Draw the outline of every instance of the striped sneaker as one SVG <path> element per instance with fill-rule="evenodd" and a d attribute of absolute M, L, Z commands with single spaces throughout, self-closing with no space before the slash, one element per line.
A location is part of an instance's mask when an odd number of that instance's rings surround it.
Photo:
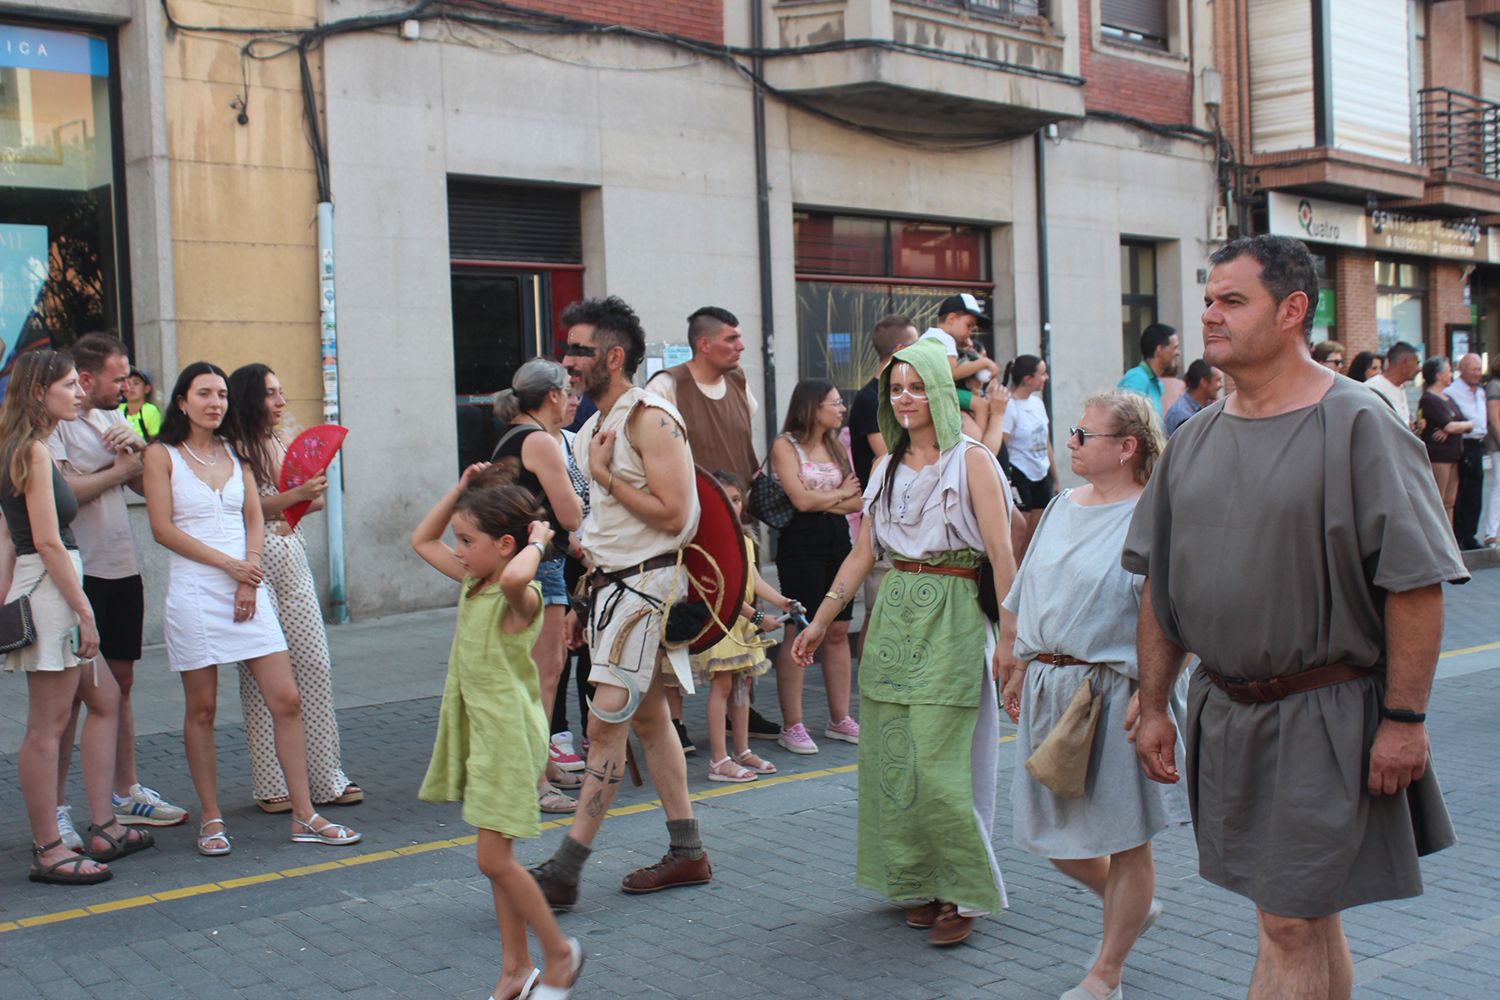
<path fill-rule="evenodd" d="M 125 825 L 172 826 L 185 822 L 187 811 L 166 801 L 154 790 L 135 783 L 130 789 L 130 795 L 123 797 L 111 794 L 117 821 Z"/>

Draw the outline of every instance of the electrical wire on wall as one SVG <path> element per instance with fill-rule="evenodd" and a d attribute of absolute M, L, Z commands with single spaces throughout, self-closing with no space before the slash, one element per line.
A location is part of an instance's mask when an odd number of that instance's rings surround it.
<path fill-rule="evenodd" d="M 168 0 L 160 0 L 169 31 L 193 35 L 225 35 L 247 37 L 240 47 L 245 90 L 233 104 L 241 125 L 248 121 L 249 85 L 247 68 L 249 60 L 264 61 L 295 55 L 298 61 L 307 137 L 313 153 L 320 201 L 331 199 L 327 150 L 321 124 L 311 57 L 331 36 L 396 28 L 408 21 L 437 21 L 508 33 L 559 36 L 621 37 L 667 46 L 703 59 L 720 62 L 782 103 L 832 124 L 893 143 L 931 151 L 962 152 L 998 147 L 1016 141 L 1013 135 L 984 130 L 954 131 L 899 127 L 859 121 L 771 85 L 744 60 L 803 56 L 832 51 L 876 50 L 911 54 L 1081 87 L 1083 78 L 1050 70 L 891 40 L 859 39 L 795 47 L 760 48 L 721 45 L 637 27 L 596 23 L 556 14 L 529 10 L 494 0 L 423 0 L 407 8 L 378 14 L 356 16 L 319 25 L 194 25 L 176 20 Z M 1202 132 L 1189 126 L 1162 126 L 1121 115 L 1113 119 L 1163 134 L 1206 141 Z M 656 71 L 664 67 L 652 67 L 639 71 Z"/>

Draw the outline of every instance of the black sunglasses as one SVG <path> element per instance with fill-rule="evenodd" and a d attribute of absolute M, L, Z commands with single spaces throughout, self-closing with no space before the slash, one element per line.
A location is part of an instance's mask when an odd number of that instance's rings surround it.
<path fill-rule="evenodd" d="M 1119 433 L 1107 433 L 1090 431 L 1080 427 L 1074 426 L 1070 428 L 1070 436 L 1080 447 L 1084 446 L 1089 438 L 1117 438 L 1127 436 Z"/>

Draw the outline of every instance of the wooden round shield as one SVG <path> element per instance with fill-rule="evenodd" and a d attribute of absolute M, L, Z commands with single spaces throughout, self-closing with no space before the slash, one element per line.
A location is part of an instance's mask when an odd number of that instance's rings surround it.
<path fill-rule="evenodd" d="M 683 563 L 688 575 L 687 603 L 699 605 L 698 611 L 706 611 L 702 628 L 688 645 L 692 653 L 702 652 L 717 643 L 738 618 L 751 570 L 744 540 L 744 529 L 722 485 L 711 474 L 697 467 L 694 481 L 701 511 L 697 532 L 683 552 Z"/>

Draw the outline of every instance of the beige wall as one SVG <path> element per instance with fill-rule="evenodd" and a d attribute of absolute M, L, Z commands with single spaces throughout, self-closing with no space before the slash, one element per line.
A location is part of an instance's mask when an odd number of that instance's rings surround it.
<path fill-rule="evenodd" d="M 313 158 L 304 133 L 298 64 L 294 54 L 271 60 L 248 60 L 248 124 L 240 125 L 230 104 L 244 92 L 239 37 L 180 33 L 169 36 L 163 48 L 178 364 L 207 359 L 229 371 L 251 361 L 265 362 L 278 372 L 297 421 L 304 426 L 321 422 L 316 227 L 317 194 Z M 317 0 L 267 0 L 244 6 L 178 1 L 172 7 L 178 21 L 194 24 L 315 23 Z M 169 394 L 175 372 L 158 375 L 158 392 Z"/>

